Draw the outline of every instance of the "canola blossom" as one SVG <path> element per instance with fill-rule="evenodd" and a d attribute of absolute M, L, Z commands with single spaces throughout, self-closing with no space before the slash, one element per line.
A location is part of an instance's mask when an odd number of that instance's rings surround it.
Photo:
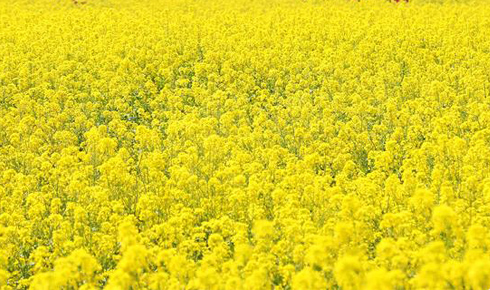
<path fill-rule="evenodd" d="M 191 290 L 330 289 L 490 289 L 490 7 L 486 1 L 442 0 L 383 1 L 299 0 L 85 0 L 0 0 L 0 289 L 187 289 Z"/>

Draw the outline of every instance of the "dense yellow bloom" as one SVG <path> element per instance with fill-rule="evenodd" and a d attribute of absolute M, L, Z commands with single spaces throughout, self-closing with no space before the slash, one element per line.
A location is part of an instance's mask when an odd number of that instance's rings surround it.
<path fill-rule="evenodd" d="M 490 289 L 490 215 L 490 9 L 486 0 L 412 0 L 405 4 L 391 1 L 292 0 L 84 0 L 0 1 L 0 289 L 374 289 Z"/>

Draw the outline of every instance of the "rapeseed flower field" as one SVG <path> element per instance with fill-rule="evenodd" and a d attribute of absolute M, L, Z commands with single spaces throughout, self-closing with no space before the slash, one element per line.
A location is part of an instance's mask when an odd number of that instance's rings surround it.
<path fill-rule="evenodd" d="M 490 8 L 487 1 L 425 0 L 400 1 L 288 0 L 13 0 L 0 2 L 0 289 L 167 289 L 232 290 L 277 289 L 490 289 Z"/>

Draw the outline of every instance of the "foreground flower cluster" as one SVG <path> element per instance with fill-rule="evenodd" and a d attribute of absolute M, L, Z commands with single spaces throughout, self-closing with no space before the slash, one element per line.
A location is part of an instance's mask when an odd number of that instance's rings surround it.
<path fill-rule="evenodd" d="M 486 4 L 445 4 L 325 1 L 206 0 L 90 1 L 75 6 L 72 1 L 16 1 L 0 2 L 0 288 L 5 289 L 351 289 L 489 289 L 490 281 L 490 9 Z"/>

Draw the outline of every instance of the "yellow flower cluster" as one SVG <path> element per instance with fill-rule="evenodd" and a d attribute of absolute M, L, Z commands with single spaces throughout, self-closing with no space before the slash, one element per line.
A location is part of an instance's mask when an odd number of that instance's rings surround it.
<path fill-rule="evenodd" d="M 490 8 L 486 2 L 415 0 L 409 2 L 313 0 L 95 0 L 79 1 L 64 0 L 0 1 L 0 289 L 243 289 L 490 289 Z"/>

